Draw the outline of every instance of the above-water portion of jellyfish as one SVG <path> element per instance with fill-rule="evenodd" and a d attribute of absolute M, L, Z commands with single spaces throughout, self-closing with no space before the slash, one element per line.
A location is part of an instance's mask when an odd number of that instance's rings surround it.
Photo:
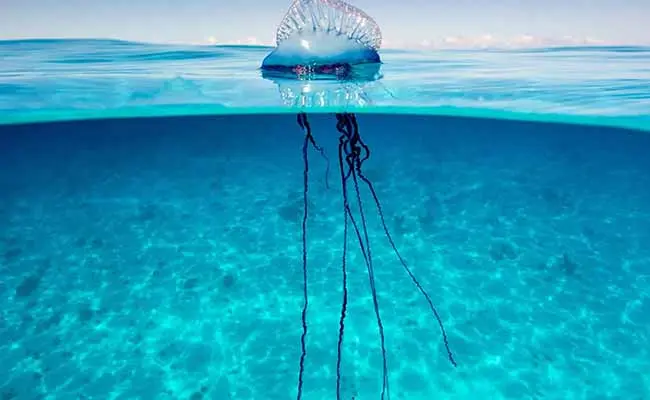
<path fill-rule="evenodd" d="M 306 111 L 313 106 L 336 105 L 334 138 L 338 137 L 336 161 L 341 195 L 340 202 L 343 231 L 343 242 L 340 249 L 341 289 L 341 301 L 338 325 L 331 327 L 338 332 L 336 371 L 336 400 L 342 400 L 342 359 L 346 357 L 345 331 L 349 300 L 357 298 L 357 293 L 348 292 L 348 275 L 362 272 L 368 278 L 381 353 L 381 365 L 377 366 L 382 376 L 380 400 L 390 400 L 390 368 L 381 311 L 382 298 L 376 289 L 373 255 L 374 244 L 366 220 L 371 210 L 378 214 L 381 225 L 381 232 L 388 240 L 390 249 L 416 291 L 423 297 L 439 330 L 446 356 L 452 366 L 457 366 L 443 323 L 443 318 L 434 305 L 434 300 L 420 283 L 399 251 L 387 226 L 380 195 L 370 178 L 365 173 L 364 163 L 371 158 L 371 146 L 365 141 L 354 113 L 338 110 L 340 105 L 355 105 L 369 101 L 359 83 L 379 79 L 381 33 L 375 21 L 363 11 L 340 0 L 295 0 L 277 30 L 277 46 L 262 62 L 262 76 L 278 84 L 283 102 L 301 108 L 296 120 L 304 135 L 302 148 L 303 174 L 302 259 L 302 286 L 303 302 L 301 316 L 302 333 L 300 337 L 301 350 L 297 387 L 297 400 L 302 400 L 305 375 L 305 360 L 309 357 L 307 335 L 309 323 L 310 269 L 308 220 L 310 213 L 310 153 L 314 150 L 327 161 L 325 184 L 329 190 L 330 159 L 324 148 L 318 145 Z M 348 254 L 354 245 L 361 255 L 359 265 L 349 263 Z M 369 195 L 372 200 L 369 208 L 361 199 Z M 356 87 L 358 91 L 348 91 L 349 86 Z"/>
<path fill-rule="evenodd" d="M 381 60 L 378 52 L 382 42 L 381 32 L 377 24 L 371 17 L 361 10 L 340 0 L 294 0 L 279 26 L 276 33 L 276 48 L 263 60 L 261 69 L 267 76 L 275 74 L 293 75 L 302 79 L 350 79 L 354 77 L 357 65 L 380 64 Z"/>

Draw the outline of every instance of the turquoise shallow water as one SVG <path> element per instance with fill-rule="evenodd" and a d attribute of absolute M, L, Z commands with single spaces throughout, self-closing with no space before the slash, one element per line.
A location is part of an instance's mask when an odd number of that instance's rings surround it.
<path fill-rule="evenodd" d="M 300 350 L 302 178 L 302 135 L 293 115 L 253 115 L 101 120 L 0 126 L 0 387 L 5 398 L 20 399 L 238 399 L 294 399 Z M 392 399 L 650 399 L 650 170 L 650 137 L 644 132 L 585 126 L 459 118 L 360 114 L 360 129 L 374 154 L 363 168 L 375 185 L 396 244 L 440 311 L 459 367 L 454 370 L 447 361 L 435 320 L 388 246 L 368 192 L 362 190 L 375 263 L 378 295 L 386 334 Z M 334 399 L 336 347 L 341 290 L 342 211 L 335 164 L 325 187 L 326 163 L 311 151 L 308 233 L 310 302 L 304 399 Z M 357 244 L 349 242 L 350 305 L 343 354 L 344 399 L 379 399 L 381 364 L 379 342 L 365 268 Z M 332 114 L 310 116 L 316 139 L 333 157 L 338 139 Z"/>
<path fill-rule="evenodd" d="M 0 399 L 278 400 L 295 398 L 300 348 L 302 292 L 303 132 L 296 123 L 296 111 L 307 110 L 314 136 L 331 160 L 329 167 L 316 151 L 310 151 L 307 236 L 310 300 L 303 400 L 335 399 L 343 234 L 342 192 L 336 158 L 339 135 L 332 110 L 358 111 L 359 131 L 372 151 L 362 170 L 374 183 L 388 227 L 399 250 L 440 311 L 458 367 L 449 365 L 435 318 L 391 250 L 368 190 L 362 190 L 385 336 L 392 400 L 650 399 L 650 174 L 646 48 L 584 48 L 508 51 L 385 52 L 384 77 L 363 96 L 333 83 L 282 82 L 282 86 L 262 78 L 256 68 L 268 48 L 165 46 L 106 41 L 4 41 L 0 78 Z M 349 305 L 342 355 L 342 400 L 379 399 L 383 365 L 366 268 L 357 241 L 349 240 Z"/>
<path fill-rule="evenodd" d="M 259 67 L 262 59 L 270 51 L 268 47 L 160 45 L 103 40 L 26 40 L 22 41 L 0 41 L 0 123 L 42 120 L 117 116 L 276 112 L 286 112 L 293 108 L 307 106 L 311 112 L 341 110 L 407 112 L 434 114 L 472 115 L 540 120 L 571 120 L 580 123 L 597 123 L 650 129 L 650 47 L 575 47 L 509 50 L 382 51 L 384 79 L 369 83 L 341 85 L 334 82 L 309 83 L 260 79 Z"/>

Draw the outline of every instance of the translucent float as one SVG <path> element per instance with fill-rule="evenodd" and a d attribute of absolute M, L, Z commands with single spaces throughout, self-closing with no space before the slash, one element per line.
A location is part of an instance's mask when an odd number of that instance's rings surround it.
<path fill-rule="evenodd" d="M 363 11 L 340 0 L 294 0 L 276 31 L 276 47 L 262 62 L 262 72 L 269 77 L 275 74 L 292 75 L 300 79 L 352 79 L 361 75 L 365 80 L 374 76 L 378 71 L 381 61 L 378 51 L 381 46 L 381 32 L 376 22 Z"/>

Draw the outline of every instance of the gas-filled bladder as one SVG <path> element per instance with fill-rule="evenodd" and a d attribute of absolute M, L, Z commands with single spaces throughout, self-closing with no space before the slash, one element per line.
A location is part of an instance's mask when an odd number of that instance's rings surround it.
<path fill-rule="evenodd" d="M 361 10 L 340 0 L 294 0 L 281 22 L 276 33 L 276 47 L 262 62 L 262 70 L 265 77 L 278 76 L 302 79 L 322 79 L 371 80 L 379 78 L 379 67 L 381 60 L 378 52 L 382 39 L 381 32 L 377 24 L 371 17 Z M 368 64 L 374 64 L 377 68 L 368 68 Z M 361 70 L 357 67 L 362 65 L 367 68 Z"/>

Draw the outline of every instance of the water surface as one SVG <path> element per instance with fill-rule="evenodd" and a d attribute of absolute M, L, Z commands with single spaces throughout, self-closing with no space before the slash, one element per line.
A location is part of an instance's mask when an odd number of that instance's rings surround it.
<path fill-rule="evenodd" d="M 259 66 L 270 47 L 162 45 L 103 40 L 22 40 L 0 42 L 3 59 L 0 63 L 0 123 L 90 117 L 232 113 L 283 112 L 305 107 L 312 112 L 342 110 L 408 112 L 553 120 L 573 120 L 583 123 L 599 123 L 648 129 L 650 117 L 650 47 L 572 47 L 508 50 L 471 50 L 381 51 L 383 79 L 369 83 L 341 84 L 337 83 L 276 82 L 260 78 Z"/>

